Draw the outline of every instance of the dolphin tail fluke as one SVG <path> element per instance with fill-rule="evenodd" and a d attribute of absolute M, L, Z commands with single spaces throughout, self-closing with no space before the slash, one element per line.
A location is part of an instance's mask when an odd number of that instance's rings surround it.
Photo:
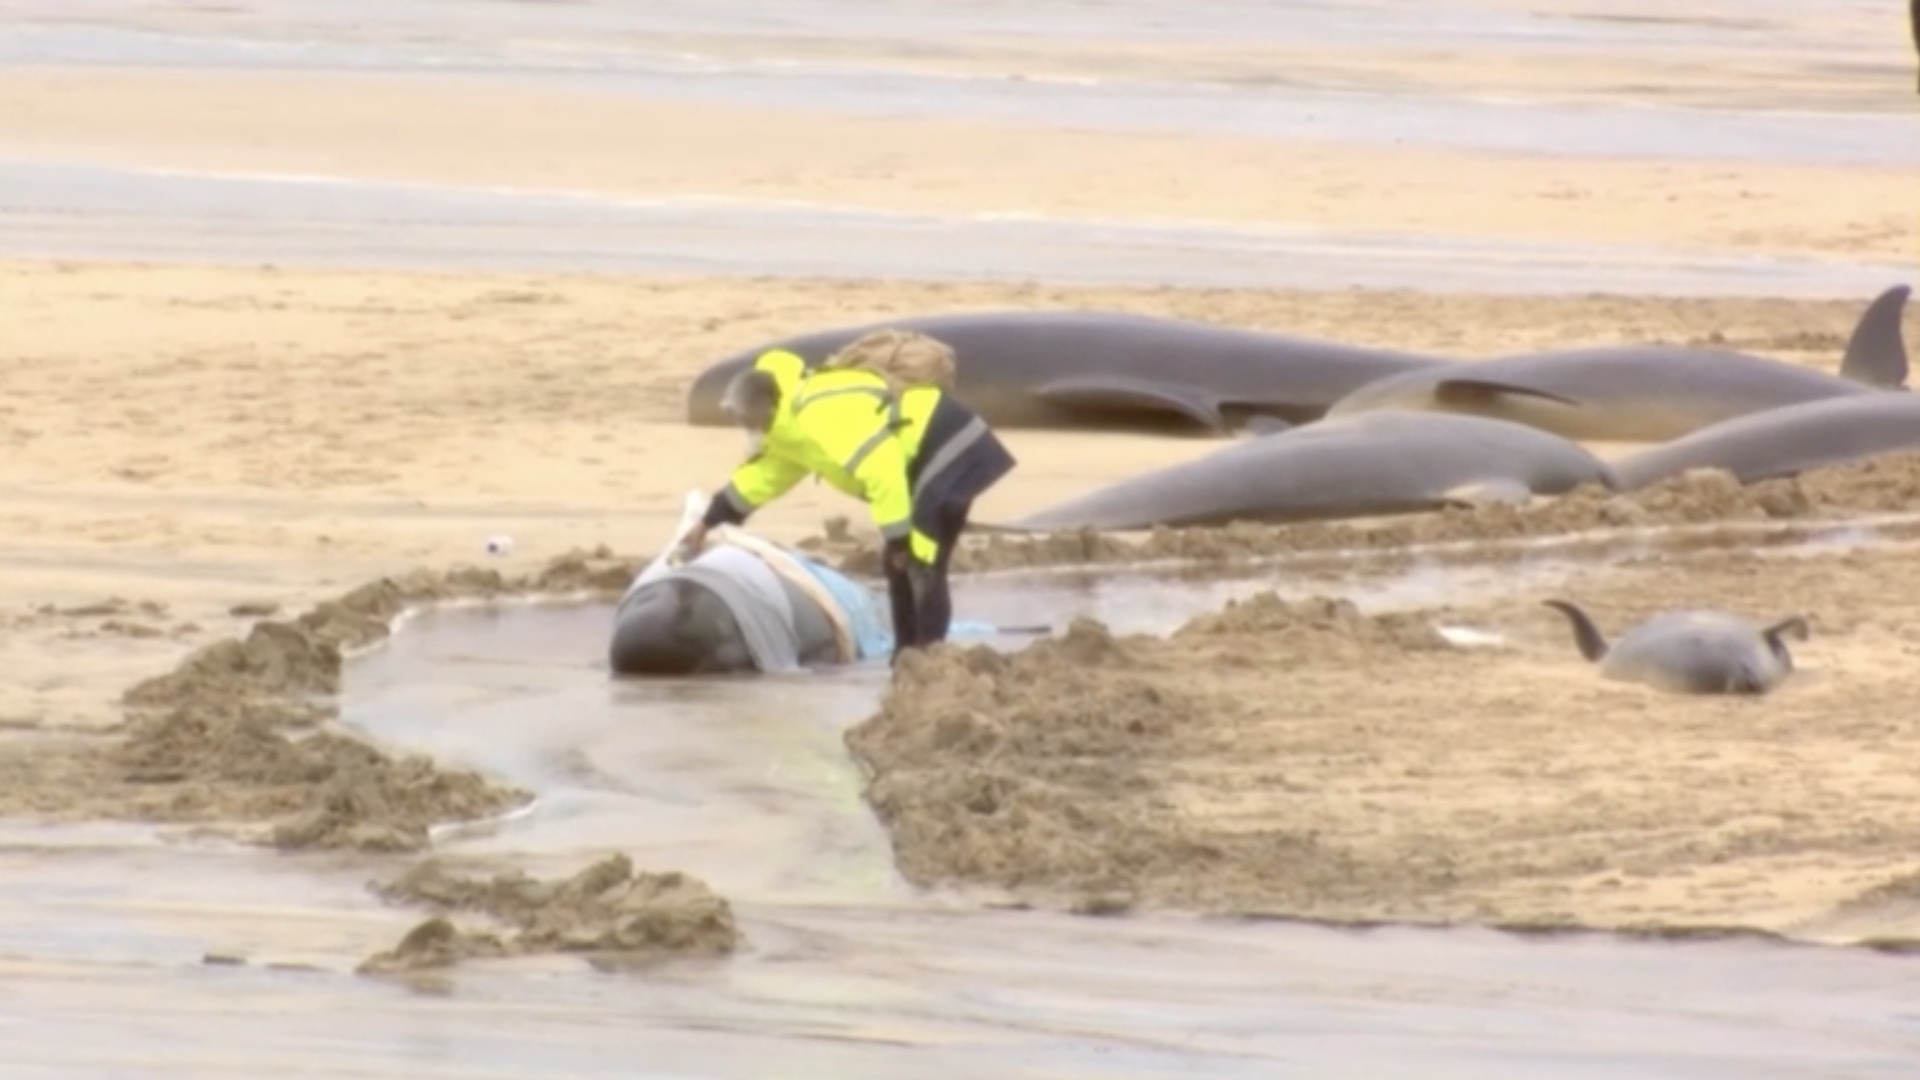
<path fill-rule="evenodd" d="M 1090 414 L 1139 412 L 1159 412 L 1181 417 L 1212 431 L 1224 431 L 1226 424 L 1217 402 L 1192 390 L 1170 383 L 1120 377 L 1089 376 L 1054 380 L 1038 388 L 1036 392 L 1041 399 L 1062 408 Z"/>
<path fill-rule="evenodd" d="M 1608 650 L 1607 643 L 1589 616 L 1579 608 L 1571 603 L 1557 600 L 1546 600 L 1543 605 L 1562 612 L 1571 624 L 1577 645 L 1583 657 L 1590 662 L 1596 662 L 1604 658 Z"/>
<path fill-rule="evenodd" d="M 1551 401 L 1569 406 L 1578 406 L 1579 402 L 1541 389 L 1491 380 L 1464 377 L 1439 380 L 1434 386 L 1433 396 L 1438 405 L 1458 407 L 1486 407 L 1496 402 L 1499 398 L 1513 396 L 1527 397 Z"/>
<path fill-rule="evenodd" d="M 1863 312 L 1848 342 L 1839 371 L 1841 376 L 1864 384 L 1890 390 L 1904 388 L 1909 374 L 1909 358 L 1904 340 L 1902 323 L 1906 304 L 1911 294 L 1910 286 L 1904 284 L 1891 287 L 1874 299 Z"/>

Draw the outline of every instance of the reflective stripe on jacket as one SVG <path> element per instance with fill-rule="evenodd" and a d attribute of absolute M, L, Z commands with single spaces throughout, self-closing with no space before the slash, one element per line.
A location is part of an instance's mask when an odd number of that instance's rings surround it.
<path fill-rule="evenodd" d="M 755 367 L 772 375 L 781 388 L 781 403 L 757 453 L 733 472 L 723 498 L 741 518 L 783 495 L 809 474 L 815 474 L 840 491 L 866 501 L 875 525 L 887 539 L 907 538 L 911 531 L 912 503 L 907 471 L 933 401 L 894 400 L 883 377 L 857 368 L 833 368 L 806 374 L 804 360 L 789 351 L 773 350 L 756 359 Z"/>

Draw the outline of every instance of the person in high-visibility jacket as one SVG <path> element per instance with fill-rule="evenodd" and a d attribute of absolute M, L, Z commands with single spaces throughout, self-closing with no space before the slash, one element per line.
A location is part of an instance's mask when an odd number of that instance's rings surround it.
<path fill-rule="evenodd" d="M 953 614 L 947 568 L 976 498 L 1016 467 L 1016 460 L 981 417 L 937 385 L 912 385 L 896 394 L 885 377 L 863 367 L 823 367 L 810 373 L 802 356 L 776 348 L 766 352 L 729 384 L 721 404 L 747 428 L 754 452 L 731 475 L 683 546 L 687 552 L 698 552 L 710 527 L 742 523 L 754 512 L 785 494 L 808 475 L 817 475 L 840 491 L 864 500 L 885 543 L 883 563 L 892 610 L 896 660 L 902 650 L 945 641 Z"/>

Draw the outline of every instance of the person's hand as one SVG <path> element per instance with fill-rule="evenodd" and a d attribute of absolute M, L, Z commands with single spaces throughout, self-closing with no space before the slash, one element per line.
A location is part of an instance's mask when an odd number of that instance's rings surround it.
<path fill-rule="evenodd" d="M 690 560 L 698 556 L 704 546 L 709 528 L 703 523 L 695 526 L 682 540 L 676 553 L 681 561 Z"/>
<path fill-rule="evenodd" d="M 883 550 L 883 565 L 889 572 L 906 573 L 911 565 L 911 557 L 907 541 L 902 540 L 887 540 Z"/>

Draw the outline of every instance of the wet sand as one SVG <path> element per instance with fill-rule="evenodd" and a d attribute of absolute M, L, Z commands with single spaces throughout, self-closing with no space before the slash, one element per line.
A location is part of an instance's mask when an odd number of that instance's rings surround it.
<path fill-rule="evenodd" d="M 443 184 L 465 189 L 580 193 L 636 199 L 688 196 L 911 213 L 1252 226 L 1266 224 L 1404 238 L 1498 240 L 1650 247 L 1690 255 L 1800 256 L 1830 261 L 1911 262 L 1918 228 L 1909 200 L 1920 161 L 1892 160 L 1823 164 L 1802 160 L 1745 160 L 1690 150 L 1687 132 L 1673 135 L 1674 154 L 1566 155 L 1543 146 L 1549 130 L 1585 130 L 1579 118 L 1536 120 L 1546 130 L 1519 136 L 1516 147 L 1463 147 L 1448 127 L 1379 143 L 1308 132 L 1281 138 L 1187 128 L 1147 133 L 1107 131 L 1066 118 L 1050 124 L 853 114 L 794 104 L 639 100 L 601 91 L 473 77 L 52 70 L 0 75 L 0 154 L 20 158 L 244 175 L 275 174 Z M 1740 144 L 1762 148 L 1818 137 L 1818 123 L 1809 134 L 1743 138 Z M 1905 147 L 1910 130 L 1897 129 L 1864 139 L 1871 146 Z M 1499 131 L 1520 121 L 1494 117 L 1485 126 Z M 484 128 L 491 138 L 476 142 L 463 133 Z"/>

